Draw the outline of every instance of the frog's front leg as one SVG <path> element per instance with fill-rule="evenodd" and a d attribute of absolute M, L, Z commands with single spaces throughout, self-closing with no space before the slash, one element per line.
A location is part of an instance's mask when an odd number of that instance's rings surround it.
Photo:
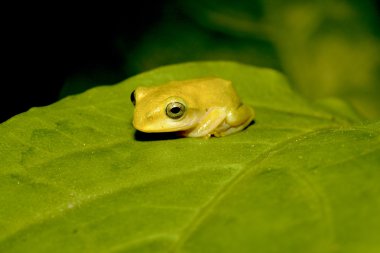
<path fill-rule="evenodd" d="M 214 130 L 226 119 L 227 115 L 226 109 L 221 107 L 214 107 L 208 109 L 205 115 L 200 121 L 195 128 L 192 129 L 188 131 L 184 132 L 184 135 L 190 137 L 205 137 L 207 138 L 214 134 Z"/>

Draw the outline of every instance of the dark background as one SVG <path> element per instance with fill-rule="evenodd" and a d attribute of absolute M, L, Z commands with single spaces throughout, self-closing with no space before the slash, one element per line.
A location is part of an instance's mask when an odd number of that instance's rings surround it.
<path fill-rule="evenodd" d="M 14 115 L 27 110 L 32 107 L 47 105 L 57 100 L 60 96 L 60 92 L 67 78 L 80 73 L 84 73 L 99 70 L 112 71 L 110 82 L 116 82 L 129 76 L 121 70 L 124 58 L 115 46 L 115 40 L 123 40 L 126 48 L 133 48 L 140 37 L 154 22 L 158 22 L 162 14 L 163 1 L 152 1 L 140 0 L 132 4 L 108 5 L 94 3 L 81 7 L 72 5 L 68 6 L 63 5 L 51 6 L 42 5 L 38 6 L 13 6 L 4 10 L 8 17 L 3 17 L 3 28 L 2 36 L 3 44 L 2 61 L 5 66 L 4 77 L 0 87 L 1 100 L 0 121 L 4 121 Z"/>
<path fill-rule="evenodd" d="M 2 21 L 2 54 L 3 74 L 0 89 L 1 99 L 0 122 L 4 121 L 17 114 L 25 111 L 32 107 L 48 105 L 67 95 L 80 92 L 92 86 L 102 84 L 113 84 L 140 72 L 160 65 L 192 60 L 210 60 L 219 59 L 236 60 L 251 64 L 283 70 L 284 64 L 276 47 L 261 35 L 251 36 L 243 31 L 230 29 L 228 24 L 224 29 L 203 17 L 202 9 L 196 9 L 204 5 L 179 4 L 179 1 L 169 0 L 150 1 L 142 0 L 134 2 L 127 2 L 118 5 L 99 3 L 92 3 L 86 6 L 55 4 L 38 6 L 34 4 L 4 7 Z M 264 16 L 259 2 L 250 14 L 259 20 Z M 377 33 L 377 20 L 371 11 L 373 19 L 363 21 Z M 379 12 L 380 0 L 373 3 L 377 17 Z M 359 6 L 363 17 L 367 17 L 365 7 Z M 244 11 L 245 6 L 239 6 Z M 230 10 L 229 5 L 224 10 Z M 254 55 L 249 59 L 247 55 Z"/>

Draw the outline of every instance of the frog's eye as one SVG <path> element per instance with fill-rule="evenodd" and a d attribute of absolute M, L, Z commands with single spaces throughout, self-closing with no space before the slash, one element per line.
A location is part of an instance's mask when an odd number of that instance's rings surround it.
<path fill-rule="evenodd" d="M 133 105 L 135 106 L 136 104 L 135 94 L 135 90 L 131 93 L 130 98 L 130 99 Z"/>
<path fill-rule="evenodd" d="M 173 119 L 177 119 L 183 116 L 186 110 L 185 105 L 179 102 L 172 102 L 168 104 L 166 108 L 166 112 L 167 116 Z"/>

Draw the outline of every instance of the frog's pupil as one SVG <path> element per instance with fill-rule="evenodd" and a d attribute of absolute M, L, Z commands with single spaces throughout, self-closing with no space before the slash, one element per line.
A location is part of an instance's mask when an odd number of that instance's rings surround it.
<path fill-rule="evenodd" d="M 181 108 L 179 107 L 173 107 L 173 109 L 172 107 L 170 111 L 174 114 L 176 114 L 180 112 L 181 110 Z"/>

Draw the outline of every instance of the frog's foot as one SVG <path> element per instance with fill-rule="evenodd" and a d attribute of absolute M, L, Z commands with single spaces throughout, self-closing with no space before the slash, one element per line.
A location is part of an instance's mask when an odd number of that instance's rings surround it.
<path fill-rule="evenodd" d="M 235 110 L 234 110 L 227 113 L 225 108 L 219 107 L 214 107 L 209 109 L 206 114 L 198 123 L 196 127 L 187 131 L 182 134 L 189 137 L 201 137 L 208 138 L 212 136 L 220 137 L 228 135 L 242 130 L 246 127 L 251 123 L 255 116 L 254 110 L 250 107 L 246 105 L 242 105 Z"/>
<path fill-rule="evenodd" d="M 239 126 L 244 125 L 246 126 L 253 120 L 255 116 L 255 112 L 254 111 L 250 106 L 242 104 L 238 108 L 233 110 L 229 112 L 226 119 L 226 123 L 232 127 L 241 127 Z"/>
<path fill-rule="evenodd" d="M 227 115 L 227 113 L 225 109 L 220 107 L 212 107 L 214 108 L 209 108 L 206 114 L 200 121 L 195 128 L 192 129 L 188 131 L 184 132 L 184 135 L 190 137 L 203 137 L 208 138 L 212 135 L 216 135 L 214 133 L 215 131 L 222 123 L 226 119 Z"/>
<path fill-rule="evenodd" d="M 249 119 L 241 125 L 236 127 L 230 127 L 227 129 L 226 130 L 215 133 L 214 136 L 219 137 L 220 137 L 232 134 L 236 132 L 238 132 L 242 130 L 248 126 L 252 121 L 251 117 L 250 119 Z"/>
<path fill-rule="evenodd" d="M 255 116 L 255 114 L 254 110 L 250 107 L 246 105 L 242 105 L 235 110 L 229 112 L 226 119 L 226 123 L 224 125 L 228 126 L 228 127 L 224 129 L 220 129 L 216 134 L 213 134 L 218 137 L 229 135 L 233 133 L 238 132 L 242 130 L 248 126 L 251 123 Z"/>

